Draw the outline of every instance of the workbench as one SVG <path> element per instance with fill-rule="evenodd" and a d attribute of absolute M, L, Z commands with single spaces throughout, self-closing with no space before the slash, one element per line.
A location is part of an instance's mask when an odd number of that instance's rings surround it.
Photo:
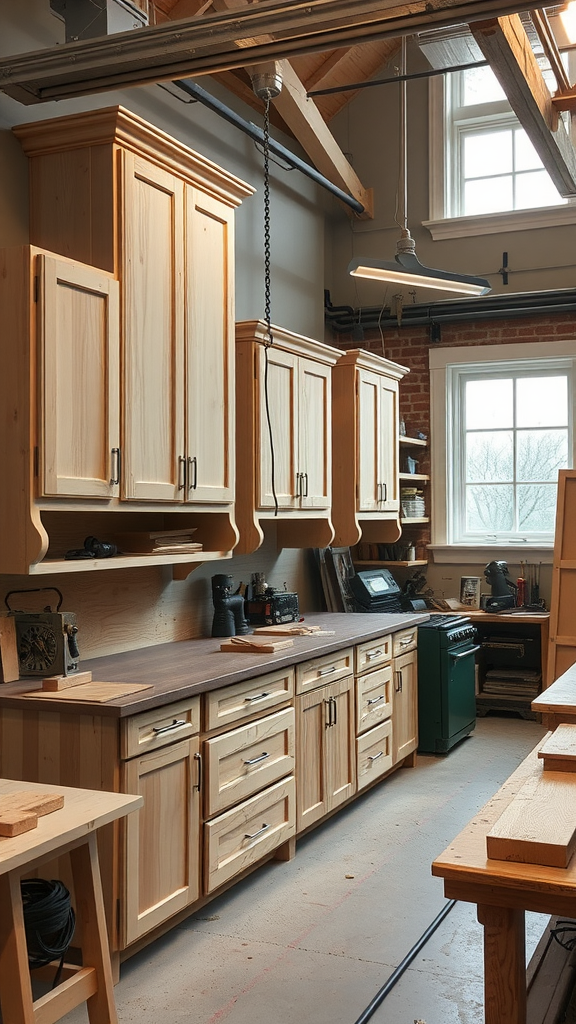
<path fill-rule="evenodd" d="M 540 742 L 492 798 L 432 864 L 432 874 L 444 879 L 445 897 L 477 904 L 478 919 L 484 928 L 484 950 L 485 1024 L 526 1024 L 525 912 L 529 911 L 571 918 L 576 918 L 576 858 L 565 868 L 555 868 L 537 865 L 487 859 L 486 835 L 523 784 L 543 770 L 542 761 L 537 755 Z"/>
<path fill-rule="evenodd" d="M 95 833 L 102 826 L 128 814 L 142 806 L 143 797 L 0 779 L 0 796 L 23 791 L 35 794 L 56 793 L 64 795 L 64 807 L 39 817 L 37 827 L 12 838 L 0 838 L 0 1005 L 4 1024 L 33 1024 L 37 1022 L 55 1022 L 86 1000 L 90 1024 L 117 1024 L 112 977 Z M 64 966 L 61 984 L 40 998 L 33 1000 L 28 960 L 20 882 L 21 878 L 46 861 L 66 853 L 70 855 L 75 891 L 76 929 L 81 938 L 83 967 Z"/>

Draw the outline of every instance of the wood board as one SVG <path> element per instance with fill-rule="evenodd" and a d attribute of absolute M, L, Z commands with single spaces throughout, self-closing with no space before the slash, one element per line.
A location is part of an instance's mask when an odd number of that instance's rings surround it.
<path fill-rule="evenodd" d="M 294 623 L 285 623 L 276 625 L 260 627 L 255 628 L 253 632 L 256 635 L 279 635 L 283 636 L 306 635 L 335 635 L 335 630 L 322 630 L 320 626 Z"/>
<path fill-rule="evenodd" d="M 13 837 L 37 827 L 38 817 L 61 809 L 64 805 L 64 795 L 56 793 L 30 793 L 26 791 L 18 791 L 0 797 L 0 837 Z"/>
<path fill-rule="evenodd" d="M 576 772 L 576 725 L 564 723 L 557 726 L 554 732 L 547 737 L 538 752 L 538 757 L 543 760 L 543 767 L 545 771 Z"/>
<path fill-rule="evenodd" d="M 52 692 L 58 691 L 77 686 L 92 681 L 92 673 L 89 671 L 83 671 L 70 676 L 56 675 L 57 676 L 45 677 L 42 681 L 42 687 L 43 691 Z"/>
<path fill-rule="evenodd" d="M 15 617 L 8 614 L 0 614 L 0 682 L 11 682 L 19 679 L 19 662 L 16 636 Z"/>
<path fill-rule="evenodd" d="M 21 695 L 24 697 L 33 699 L 56 700 L 69 701 L 87 703 L 102 703 L 128 695 L 141 690 L 152 688 L 152 684 L 142 684 L 111 682 L 103 682 L 91 681 L 68 689 L 51 692 L 52 691 L 36 690 Z"/>
<path fill-rule="evenodd" d="M 576 774 L 542 771 L 525 782 L 486 835 L 487 856 L 491 859 L 566 868 L 576 847 Z"/>
<path fill-rule="evenodd" d="M 220 650 L 224 652 L 270 653 L 293 646 L 293 639 L 276 639 L 278 640 L 253 639 L 246 637 L 232 637 L 223 641 L 220 646 Z"/>

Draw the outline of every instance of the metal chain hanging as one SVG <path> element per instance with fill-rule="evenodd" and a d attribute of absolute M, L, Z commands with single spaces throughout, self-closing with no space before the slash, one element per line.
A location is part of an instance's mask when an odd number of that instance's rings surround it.
<path fill-rule="evenodd" d="M 265 318 L 267 338 L 265 346 L 264 394 L 266 415 L 270 446 L 270 458 L 271 488 L 274 505 L 274 515 L 278 515 L 279 508 L 275 484 L 275 453 L 269 400 L 268 377 L 269 362 L 268 357 L 268 350 L 273 344 L 273 338 L 271 322 L 271 253 L 270 230 L 270 191 L 269 168 L 269 126 L 270 94 L 267 90 L 262 97 L 264 102 L 263 157 L 264 155 L 264 281 L 265 303 Z"/>

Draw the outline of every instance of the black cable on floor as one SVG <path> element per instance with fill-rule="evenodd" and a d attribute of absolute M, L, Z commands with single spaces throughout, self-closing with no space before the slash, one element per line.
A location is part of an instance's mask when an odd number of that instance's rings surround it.
<path fill-rule="evenodd" d="M 404 958 L 356 1021 L 355 1024 L 365 1024 L 384 1000 L 410 964 L 415 958 L 444 919 L 453 908 L 457 901 L 453 899 L 446 904 L 410 950 Z"/>

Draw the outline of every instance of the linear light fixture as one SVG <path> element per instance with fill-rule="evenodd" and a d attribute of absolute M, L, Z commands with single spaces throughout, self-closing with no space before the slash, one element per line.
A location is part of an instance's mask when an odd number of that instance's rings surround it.
<path fill-rule="evenodd" d="M 419 261 L 415 252 L 415 243 L 407 226 L 407 141 L 406 66 L 406 38 L 402 37 L 401 48 L 400 113 L 399 213 L 402 219 L 396 221 L 401 229 L 401 236 L 398 240 L 394 262 L 370 258 L 355 258 L 349 263 L 348 272 L 353 276 L 389 283 L 414 287 L 419 286 L 437 290 L 476 296 L 487 294 L 491 289 L 489 282 L 483 278 L 428 268 Z"/>

